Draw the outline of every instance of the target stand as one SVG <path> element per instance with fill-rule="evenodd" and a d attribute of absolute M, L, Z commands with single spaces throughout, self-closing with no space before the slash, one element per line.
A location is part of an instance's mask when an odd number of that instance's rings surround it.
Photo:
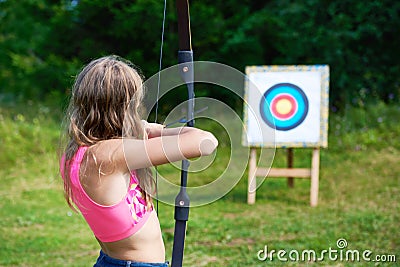
<path fill-rule="evenodd" d="M 250 147 L 249 170 L 247 200 L 248 204 L 255 204 L 256 190 L 261 185 L 257 183 L 257 177 L 269 178 L 276 177 L 288 177 L 288 187 L 294 187 L 294 178 L 307 178 L 311 179 L 310 192 L 310 206 L 317 206 L 318 202 L 320 157 L 320 147 L 327 147 L 329 67 L 325 65 L 297 66 L 252 66 L 246 68 L 245 97 L 244 109 L 245 127 L 242 137 L 242 145 Z M 287 168 L 271 168 L 257 166 L 257 148 L 287 149 Z M 312 148 L 312 154 L 310 168 L 293 168 L 294 155 L 293 148 Z"/>
<path fill-rule="evenodd" d="M 252 147 L 250 151 L 248 185 L 247 204 L 254 204 L 256 199 L 256 191 L 257 187 L 256 182 L 257 176 L 260 177 L 276 178 L 287 177 L 288 187 L 294 187 L 294 178 L 311 178 L 310 197 L 310 206 L 317 206 L 318 202 L 319 178 L 320 148 L 314 148 L 312 152 L 311 168 L 293 168 L 293 148 L 287 148 L 287 161 L 288 165 L 287 168 L 267 168 L 257 167 L 257 148 Z"/>

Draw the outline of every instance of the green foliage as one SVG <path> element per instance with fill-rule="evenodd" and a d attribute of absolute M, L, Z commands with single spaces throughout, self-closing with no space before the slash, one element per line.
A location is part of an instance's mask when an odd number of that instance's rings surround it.
<path fill-rule="evenodd" d="M 41 157 L 46 157 L 59 147 L 59 129 L 60 125 L 55 124 L 55 117 L 60 118 L 54 114 L 55 112 L 48 107 L 43 105 L 34 105 L 31 103 L 26 107 L 21 106 L 12 108 L 8 107 L 8 110 L 0 108 L 0 149 L 3 153 L 0 153 L 0 168 L 6 170 L 11 170 L 18 167 L 19 164 L 27 164 L 36 158 Z M 23 110 L 25 112 L 20 112 L 14 109 Z M 45 169 L 48 166 L 40 166 Z"/>
<path fill-rule="evenodd" d="M 0 49 L 4 52 L 0 54 L 0 98 L 6 98 L 6 100 L 33 99 L 43 99 L 49 94 L 54 91 L 65 93 L 71 82 L 71 77 L 82 63 L 77 64 L 76 60 L 67 61 L 57 54 L 65 45 L 59 46 L 55 54 L 44 45 L 51 43 L 50 35 L 54 34 L 54 26 L 51 20 L 55 13 L 57 6 L 61 4 L 50 1 L 34 1 L 24 0 L 22 1 L 4 1 L 0 2 L 0 7 L 2 10 L 0 28 Z"/>
<path fill-rule="evenodd" d="M 205 0 L 191 2 L 191 22 L 196 60 L 218 61 L 243 70 L 246 65 L 295 64 L 329 64 L 331 71 L 331 105 L 342 109 L 347 104 L 358 106 L 378 100 L 395 103 L 399 99 L 400 47 L 400 1 L 378 0 L 367 1 L 353 0 L 318 1 L 314 0 L 298 1 L 281 0 L 267 1 L 228 1 L 218 2 Z M 157 72 L 160 46 L 163 1 L 150 0 L 130 1 L 120 0 L 98 1 L 86 0 L 76 1 L 23 0 L 19 1 L 0 1 L 0 88 L 0 98 L 7 101 L 18 99 L 41 99 L 54 91 L 67 95 L 74 76 L 84 64 L 94 58 L 108 54 L 118 54 L 131 60 L 141 67 L 147 78 Z M 167 15 L 163 66 L 176 64 L 177 32 L 175 5 L 173 1 L 167 3 Z M 201 95 L 209 95 L 223 100 L 232 106 L 240 105 L 228 91 L 200 87 Z M 169 96 L 167 102 L 175 103 L 177 97 Z"/>
<path fill-rule="evenodd" d="M 392 148 L 400 149 L 399 143 L 397 142 L 397 138 L 400 134 L 400 129 L 397 121 L 400 114 L 400 108 L 396 105 L 385 105 L 382 101 L 374 105 L 371 104 L 364 107 L 353 107 L 347 106 L 343 111 L 336 115 L 333 115 L 330 120 L 330 148 L 339 150 L 344 149 L 366 151 L 369 149 L 380 149 L 389 147 Z"/>

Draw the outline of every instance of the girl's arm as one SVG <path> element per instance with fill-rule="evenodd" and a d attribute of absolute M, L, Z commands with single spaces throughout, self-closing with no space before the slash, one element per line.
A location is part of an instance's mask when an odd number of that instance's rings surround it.
<path fill-rule="evenodd" d="M 124 145 L 126 160 L 129 169 L 135 169 L 164 164 L 169 162 L 173 162 L 177 161 L 211 154 L 217 146 L 218 142 L 214 135 L 209 132 L 190 127 L 182 127 L 180 128 L 173 128 L 163 129 L 160 136 L 145 140 L 140 140 L 124 139 Z"/>
<path fill-rule="evenodd" d="M 155 123 L 148 123 L 147 121 L 143 120 L 142 119 L 143 126 L 147 134 L 148 138 L 150 138 L 150 139 L 155 137 L 166 136 L 176 135 L 180 133 L 181 134 L 187 131 L 187 127 L 167 128 L 166 129 L 164 125 Z"/>
<path fill-rule="evenodd" d="M 212 133 L 191 127 L 182 127 L 180 128 L 165 128 L 159 131 L 158 136 L 151 135 L 152 138 L 146 140 L 130 139 L 115 139 L 103 141 L 96 145 L 93 152 L 98 161 L 106 163 L 115 163 L 118 169 L 124 169 L 129 168 L 129 170 L 144 168 L 167 163 L 211 154 L 219 143 Z"/>

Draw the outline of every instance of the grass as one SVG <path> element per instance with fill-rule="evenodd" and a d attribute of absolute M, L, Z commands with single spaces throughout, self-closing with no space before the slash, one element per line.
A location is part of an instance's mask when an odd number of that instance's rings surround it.
<path fill-rule="evenodd" d="M 321 151 L 319 205 L 314 208 L 309 207 L 309 180 L 296 179 L 294 188 L 287 188 L 286 179 L 267 179 L 258 190 L 256 204 L 251 206 L 246 205 L 247 172 L 230 193 L 212 204 L 191 209 L 187 233 L 184 262 L 184 266 L 383 266 L 398 266 L 400 259 L 400 142 L 400 126 L 397 121 L 400 114 L 399 107 L 376 104 L 361 109 L 349 108 L 341 114 L 331 114 L 330 121 L 329 148 Z M 98 253 L 98 246 L 91 233 L 81 216 L 71 211 L 64 202 L 57 164 L 58 140 L 60 125 L 53 111 L 43 106 L 31 104 L 24 107 L 0 108 L 0 266 L 92 266 Z M 258 252 L 268 245 L 268 250 L 313 250 L 320 252 L 325 249 L 337 249 L 336 242 L 340 237 L 347 240 L 349 250 L 371 250 L 374 256 L 378 254 L 394 254 L 398 261 L 394 263 L 333 261 L 326 258 L 321 262 L 304 261 L 300 262 L 261 261 L 256 258 Z M 174 222 L 173 217 L 173 207 L 160 203 L 160 221 L 167 253 L 167 260 L 171 258 Z M 295 153 L 295 165 L 301 167 L 308 166 L 311 153 L 308 149 L 297 149 Z M 285 164 L 283 150 L 278 150 L 273 165 L 279 166 Z M 169 166 L 160 169 L 165 172 L 167 177 L 179 176 L 179 172 Z M 228 156 L 229 151 L 222 149 L 218 153 L 218 157 L 223 158 Z M 217 170 L 223 169 L 224 160 L 215 162 Z M 202 175 L 193 175 L 188 178 L 198 182 Z"/>

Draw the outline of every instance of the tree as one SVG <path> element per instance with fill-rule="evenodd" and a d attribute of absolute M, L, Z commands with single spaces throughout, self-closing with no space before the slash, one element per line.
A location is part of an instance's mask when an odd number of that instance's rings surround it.
<path fill-rule="evenodd" d="M 315 0 L 295 1 L 289 0 L 245 1 L 229 0 L 220 2 L 206 0 L 191 2 L 191 21 L 195 59 L 222 62 L 243 71 L 246 65 L 297 64 L 329 64 L 331 69 L 331 104 L 339 107 L 348 104 L 362 105 L 369 101 L 380 99 L 388 102 L 399 100 L 400 91 L 400 57 L 399 53 L 400 2 L 384 0 L 363 1 L 359 0 Z M 1 0 L 0 8 L 0 97 L 7 95 L 16 98 L 32 98 L 41 99 L 55 92 L 64 95 L 71 85 L 73 77 L 83 65 L 92 59 L 107 54 L 117 54 L 129 59 L 139 66 L 147 77 L 157 73 L 160 47 L 163 1 L 153 0 L 130 1 L 126 0 L 27 0 L 15 1 Z M 167 15 L 163 67 L 176 64 L 177 38 L 176 16 L 174 0 L 167 3 Z M 216 90 L 212 87 L 198 86 L 198 94 L 216 97 L 232 105 L 240 105 L 228 91 Z M 177 97 L 172 95 L 168 101 L 174 101 Z"/>

